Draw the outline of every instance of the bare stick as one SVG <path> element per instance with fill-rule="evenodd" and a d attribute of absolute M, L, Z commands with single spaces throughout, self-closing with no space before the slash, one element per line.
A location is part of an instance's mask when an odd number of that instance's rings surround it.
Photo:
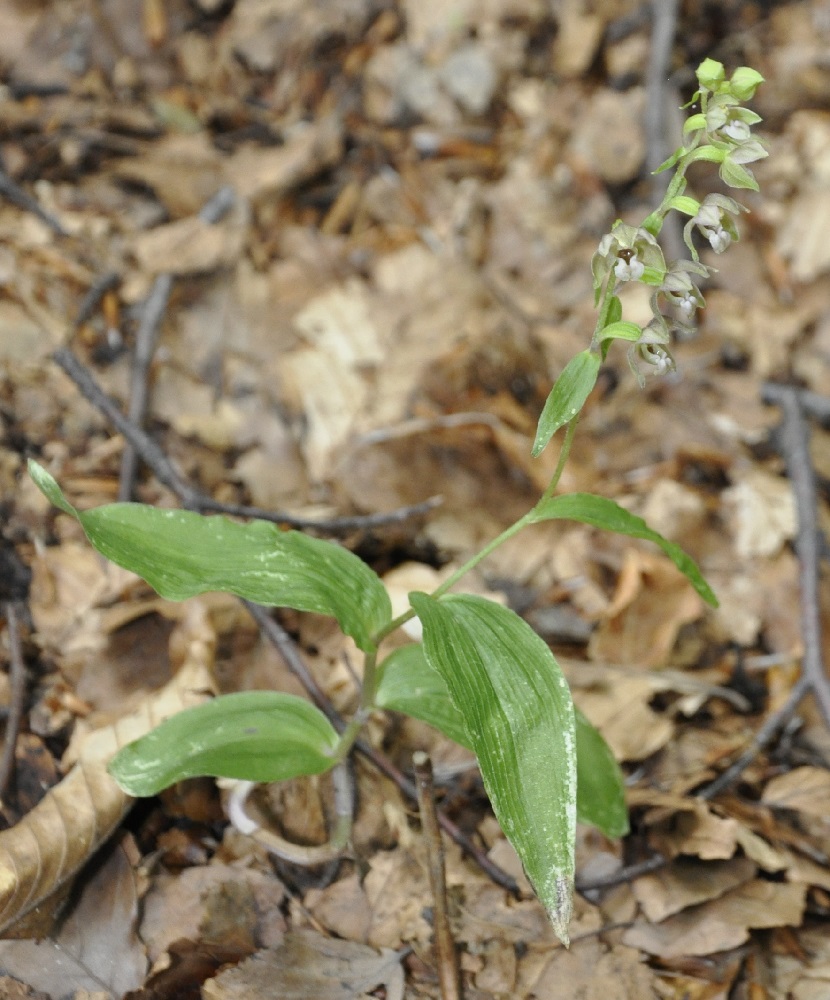
<path fill-rule="evenodd" d="M 219 512 L 237 516 L 253 517 L 292 527 L 337 535 L 357 530 L 369 530 L 389 524 L 399 523 L 430 511 L 442 502 L 439 497 L 389 512 L 327 519 L 317 519 L 264 510 L 253 506 L 221 503 L 195 489 L 183 478 L 153 439 L 126 417 L 116 402 L 101 389 L 89 371 L 68 348 L 62 347 L 53 352 L 52 358 L 73 381 L 84 397 L 107 417 L 116 429 L 133 447 L 158 480 L 179 497 L 184 507 L 195 510 Z"/>
<path fill-rule="evenodd" d="M 435 948 L 439 982 L 442 1000 L 459 1000 L 459 972 L 455 945 L 450 927 L 446 886 L 444 850 L 436 813 L 432 768 L 429 756 L 420 750 L 413 753 L 413 764 L 416 778 L 417 796 L 427 860 L 429 878 L 433 900 L 433 920 Z"/>
<path fill-rule="evenodd" d="M 756 734 L 751 744 L 737 760 L 724 772 L 697 793 L 697 797 L 706 801 L 710 800 L 735 783 L 758 756 L 772 741 L 777 734 L 788 722 L 811 687 L 806 676 L 801 676 L 793 688 L 786 702 L 775 712 L 771 714 Z"/>
<path fill-rule="evenodd" d="M 659 870 L 668 864 L 668 859 L 661 855 L 655 855 L 645 860 L 623 867 L 608 875 L 590 879 L 576 879 L 575 890 L 581 893 L 609 888 L 632 881 L 646 874 Z"/>
<path fill-rule="evenodd" d="M 149 375 L 159 331 L 173 286 L 173 277 L 169 274 L 162 274 L 156 278 L 145 304 L 136 334 L 128 412 L 128 418 L 135 426 L 143 427 L 149 396 Z M 125 442 L 121 463 L 118 499 L 125 502 L 131 500 L 140 457 L 130 442 Z"/>
<path fill-rule="evenodd" d="M 66 236 L 67 232 L 58 220 L 41 206 L 38 201 L 23 188 L 14 182 L 4 171 L 0 168 L 0 195 L 4 196 L 12 203 L 18 207 L 34 215 L 43 222 L 58 235 Z"/>
<path fill-rule="evenodd" d="M 0 800 L 6 796 L 14 770 L 16 744 L 23 713 L 26 683 L 26 674 L 20 638 L 20 626 L 15 601 L 6 601 L 4 606 L 9 644 L 10 673 L 10 705 L 6 723 L 3 752 L 0 762 Z"/>
<path fill-rule="evenodd" d="M 161 325 L 173 286 L 174 278 L 170 273 L 159 275 L 155 280 L 145 304 L 136 334 L 128 413 L 128 417 L 135 426 L 143 427 L 149 398 L 150 382 L 150 371 Z M 122 456 L 119 486 L 119 501 L 129 501 L 132 497 L 139 460 L 139 455 L 133 446 L 127 441 Z M 234 195 L 232 188 L 224 187 L 206 203 L 198 215 L 207 224 L 216 224 L 233 205 Z"/>
<path fill-rule="evenodd" d="M 763 401 L 777 406 L 782 410 L 783 420 L 780 430 L 780 449 L 784 458 L 795 497 L 798 528 L 795 545 L 800 571 L 801 611 L 801 627 L 804 650 L 801 669 L 826 723 L 830 726 L 830 683 L 825 670 L 822 654 L 821 607 L 819 592 L 819 536 L 815 476 L 809 450 L 809 432 L 800 403 L 798 392 L 790 387 L 768 383 L 762 389 Z"/>
<path fill-rule="evenodd" d="M 95 281 L 84 296 L 79 307 L 74 323 L 76 330 L 82 326 L 92 317 L 105 295 L 119 285 L 121 279 L 117 272 L 107 272 Z"/>

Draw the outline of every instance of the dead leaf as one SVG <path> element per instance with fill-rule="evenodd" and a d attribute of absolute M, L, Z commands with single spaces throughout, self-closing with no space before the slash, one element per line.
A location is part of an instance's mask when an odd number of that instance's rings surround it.
<path fill-rule="evenodd" d="M 706 955 L 737 947 L 748 939 L 749 929 L 789 926 L 798 926 L 802 919 L 807 889 L 803 886 L 754 880 L 728 892 L 718 899 L 683 911 L 657 924 L 638 923 L 623 934 L 623 941 L 629 945 L 665 959 L 689 955 Z"/>
<path fill-rule="evenodd" d="M 55 996 L 64 996 L 71 990 L 104 991 L 105 996 L 120 1000 L 124 993 L 141 985 L 148 969 L 144 947 L 136 933 L 138 903 L 133 866 L 127 852 L 119 842 L 109 848 L 103 858 L 97 860 L 94 869 L 85 880 L 78 901 L 52 938 L 40 941 L 26 940 L 0 941 L 0 967 L 3 971 Z"/>
<path fill-rule="evenodd" d="M 15 826 L 0 833 L 0 931 L 6 930 L 75 874 L 99 847 L 108 839 L 124 817 L 132 802 L 109 775 L 106 765 L 118 749 L 156 726 L 164 719 L 188 706 L 201 702 L 214 689 L 211 673 L 212 649 L 205 644 L 201 606 L 196 602 L 190 605 L 195 635 L 189 649 L 190 657 L 169 684 L 137 711 L 113 724 L 78 737 L 67 753 L 67 761 L 74 764 L 64 778 Z"/>
<path fill-rule="evenodd" d="M 384 986 L 388 1000 L 403 1000 L 404 979 L 399 956 L 388 949 L 378 952 L 366 945 L 329 938 L 309 929 L 289 933 L 280 947 L 259 952 L 236 967 L 221 973 L 202 987 L 203 1000 L 245 1000 L 257 996 L 277 996 L 284 1000 L 368 1000 L 375 989 Z"/>
<path fill-rule="evenodd" d="M 822 768 L 811 766 L 804 766 L 773 778 L 766 785 L 761 797 L 762 802 L 778 808 L 795 810 L 820 819 L 830 820 L 830 772 Z"/>

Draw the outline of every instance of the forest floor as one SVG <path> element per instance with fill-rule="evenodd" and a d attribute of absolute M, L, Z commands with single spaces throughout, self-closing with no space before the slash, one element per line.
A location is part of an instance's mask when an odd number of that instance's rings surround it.
<path fill-rule="evenodd" d="M 3 0 L 0 4 L 0 596 L 5 610 L 0 702 L 6 709 L 0 872 L 5 924 L 23 913 L 33 872 L 84 867 L 62 908 L 44 905 L 0 942 L 2 997 L 99 998 L 438 997 L 430 893 L 417 808 L 394 779 L 411 773 L 413 750 L 428 750 L 437 776 L 439 806 L 466 846 L 446 840 L 450 920 L 467 999 L 817 1000 L 830 994 L 830 737 L 817 674 L 830 643 L 815 630 L 830 593 L 812 565 L 792 489 L 797 473 L 817 484 L 819 535 L 830 519 L 830 145 L 830 19 L 825 1 L 653 4 L 630 0 Z M 766 79 L 753 102 L 770 157 L 755 166 L 761 193 L 747 192 L 740 242 L 715 259 L 697 335 L 676 344 L 677 372 L 638 385 L 622 350 L 609 353 L 559 488 L 612 496 L 696 558 L 721 603 L 712 611 L 656 548 L 579 525 L 544 525 L 497 551 L 467 583 L 517 609 L 553 647 L 583 711 L 602 732 L 625 770 L 632 832 L 620 841 L 580 827 L 572 947 L 562 948 L 492 815 L 472 756 L 423 724 L 379 713 L 368 728 L 375 759 L 355 756 L 358 803 L 351 854 L 338 863 L 306 869 L 279 860 L 229 826 L 215 782 L 197 779 L 129 809 L 112 789 L 75 801 L 68 770 L 80 738 L 175 693 L 180 680 L 222 691 L 304 689 L 246 608 L 226 594 L 172 604 L 92 551 L 76 522 L 52 508 L 26 474 L 26 458 L 39 460 L 80 510 L 125 497 L 172 508 L 181 502 L 146 447 L 135 462 L 84 374 L 146 430 L 185 481 L 217 501 L 284 513 L 349 546 L 383 576 L 395 603 L 438 582 L 535 502 L 554 469 L 556 448 L 530 459 L 535 424 L 553 379 L 594 330 L 590 258 L 617 216 L 637 224 L 660 196 L 649 170 L 676 146 L 696 66 L 705 56 L 758 69 Z M 326 618 L 282 611 L 275 614 L 333 709 L 347 716 L 356 706 L 355 650 Z M 327 782 L 295 781 L 269 790 L 272 816 L 286 837 L 308 845 L 326 840 Z M 811 434 L 810 461 L 801 464 L 762 388 L 770 382 L 799 387 Z M 779 726 L 727 788 L 699 794 L 749 748 L 762 726 Z M 24 817 L 60 789 L 71 806 L 36 835 Z M 720 189 L 716 172 L 704 163 L 690 177 L 696 196 Z M 519 884 L 512 894 L 481 867 L 484 858 Z M 9 869 L 8 837 L 29 860 L 23 872 Z M 648 300 L 633 292 L 627 317 L 648 319 Z M 670 43 L 661 73 L 658 26 Z M 113 815 L 120 832 L 100 846 Z"/>

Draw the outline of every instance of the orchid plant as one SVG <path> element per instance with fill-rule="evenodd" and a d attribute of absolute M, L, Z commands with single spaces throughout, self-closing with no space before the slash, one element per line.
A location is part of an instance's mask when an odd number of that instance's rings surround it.
<path fill-rule="evenodd" d="M 515 612 L 483 597 L 449 592 L 461 578 L 505 541 L 530 524 L 557 519 L 572 520 L 656 543 L 710 605 L 717 600 L 690 556 L 612 500 L 588 493 L 557 493 L 580 413 L 613 341 L 627 342 L 629 361 L 639 381 L 675 368 L 670 348 L 671 332 L 688 330 L 704 300 L 699 285 L 713 270 L 698 257 L 697 233 L 720 255 L 739 237 L 736 222 L 744 207 L 720 193 L 698 200 L 687 193 L 687 168 L 699 160 L 718 164 L 721 180 L 731 188 L 758 190 L 748 165 L 767 154 L 750 130 L 760 117 L 743 106 L 763 80 L 758 72 L 742 66 L 727 79 L 723 65 L 707 58 L 697 70 L 697 85 L 682 144 L 658 170 L 675 170 L 661 204 L 638 227 L 618 220 L 601 241 L 591 263 L 598 317 L 590 346 L 570 360 L 555 383 L 542 411 L 532 449 L 537 456 L 562 426 L 566 428 L 555 473 L 537 504 L 430 593 L 411 593 L 409 610 L 394 618 L 385 586 L 371 568 L 342 546 L 257 520 L 243 525 L 222 517 L 119 503 L 80 512 L 68 502 L 51 474 L 32 461 L 29 468 L 36 483 L 55 505 L 79 521 L 93 546 L 114 562 L 139 574 L 165 598 L 179 600 L 216 589 L 262 604 L 331 615 L 363 654 L 362 686 L 358 707 L 342 733 L 311 703 L 286 693 L 264 691 L 229 694 L 180 713 L 116 754 L 109 769 L 126 792 L 145 797 L 185 778 L 202 775 L 262 783 L 338 770 L 373 711 L 400 710 L 429 723 L 475 752 L 494 811 L 562 940 L 567 941 L 574 883 L 574 849 L 576 820 L 592 823 L 612 837 L 628 831 L 622 773 L 600 734 L 574 707 L 563 673 L 547 644 Z M 658 238 L 666 216 L 674 210 L 688 218 L 683 232 L 690 259 L 666 262 Z M 625 287 L 639 283 L 650 287 L 652 319 L 644 326 L 622 318 Z M 424 639 L 384 654 L 384 641 L 415 616 L 420 619 Z M 245 810 L 244 794 L 232 796 L 230 814 L 240 828 L 255 833 L 260 826 Z M 348 822 L 339 837 L 348 840 Z"/>

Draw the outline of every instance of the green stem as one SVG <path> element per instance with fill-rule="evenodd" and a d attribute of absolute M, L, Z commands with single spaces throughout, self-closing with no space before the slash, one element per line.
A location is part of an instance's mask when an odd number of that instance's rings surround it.
<path fill-rule="evenodd" d="M 340 737 L 332 755 L 336 761 L 340 762 L 344 760 L 350 751 L 367 720 L 374 706 L 377 686 L 377 648 L 365 653 L 359 706 L 353 717 L 348 722 Z"/>

